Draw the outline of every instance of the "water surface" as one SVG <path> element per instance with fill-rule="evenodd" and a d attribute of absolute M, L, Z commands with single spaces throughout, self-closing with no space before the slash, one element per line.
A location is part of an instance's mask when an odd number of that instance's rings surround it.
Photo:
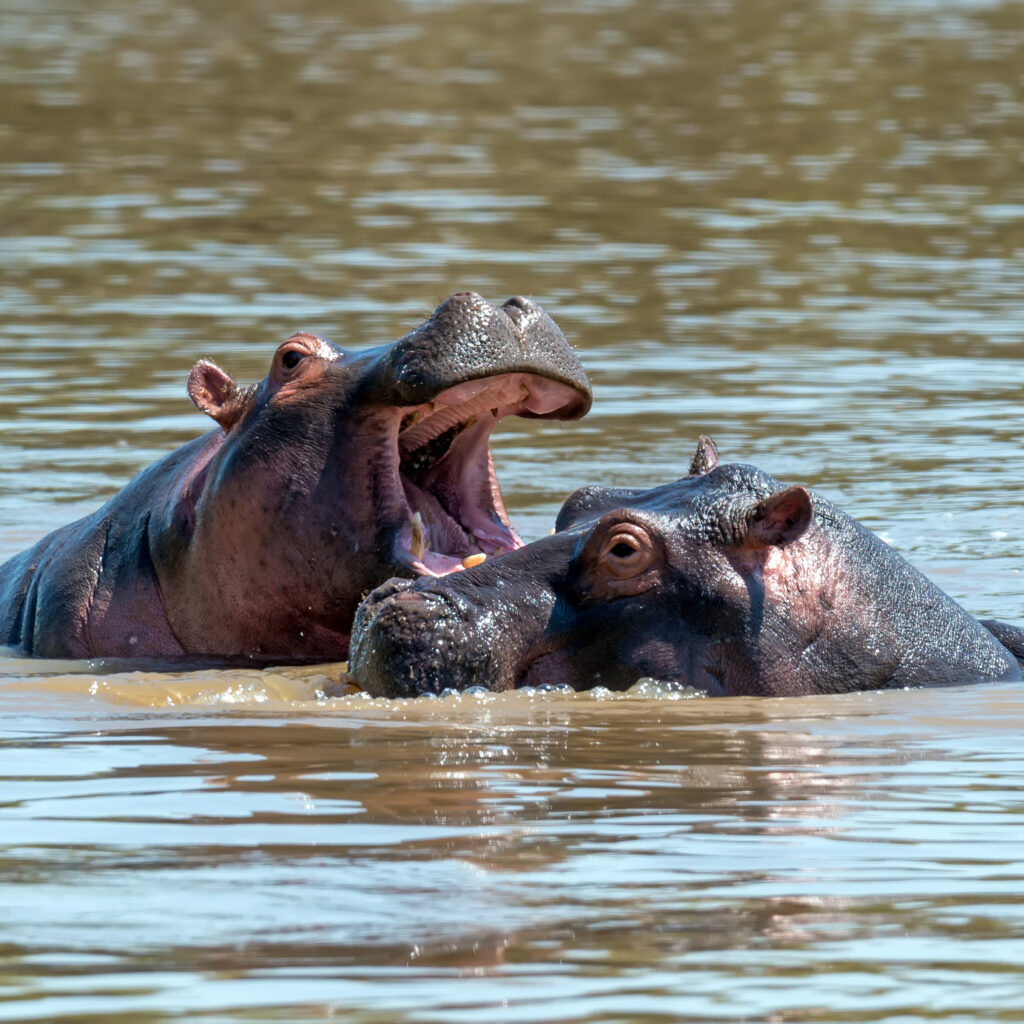
<path fill-rule="evenodd" d="M 277 341 L 302 327 L 354 348 L 399 337 L 453 290 L 531 295 L 556 317 L 592 373 L 596 408 L 583 423 L 506 422 L 494 444 L 508 507 L 525 537 L 545 534 L 564 495 L 585 482 L 648 486 L 682 474 L 699 432 L 713 433 L 724 455 L 819 489 L 870 525 L 976 614 L 1023 619 L 1024 103 L 1021 99 L 1024 7 L 996 0 L 469 3 L 453 0 L 190 4 L 0 0 L 0 559 L 104 501 L 140 468 L 207 427 L 183 395 L 189 366 L 207 356 L 246 382 L 263 376 Z M 1020 684 L 780 701 L 674 699 L 663 693 L 522 696 L 406 704 L 324 697 L 339 668 L 167 674 L 1 657 L 0 1020 L 99 1021 L 343 1019 L 357 1021 L 1024 1021 Z"/>

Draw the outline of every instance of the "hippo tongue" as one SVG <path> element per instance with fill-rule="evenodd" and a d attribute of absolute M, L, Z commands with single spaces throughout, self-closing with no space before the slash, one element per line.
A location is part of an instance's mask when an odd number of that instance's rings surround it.
<path fill-rule="evenodd" d="M 496 416 L 488 414 L 459 432 L 441 458 L 414 479 L 403 477 L 402 484 L 409 507 L 414 511 L 405 546 L 415 560 L 414 568 L 431 574 L 442 575 L 460 568 L 463 557 L 507 551 L 524 545 L 508 522 L 487 444 L 490 433 L 500 416 Z"/>
<path fill-rule="evenodd" d="M 494 426 L 506 411 L 499 408 L 495 414 L 488 412 L 461 432 L 453 441 L 447 454 L 424 474 L 422 484 L 456 523 L 460 524 L 462 535 L 475 543 L 464 553 L 469 554 L 480 551 L 490 554 L 500 549 L 511 550 L 524 545 L 508 521 L 487 443 Z"/>

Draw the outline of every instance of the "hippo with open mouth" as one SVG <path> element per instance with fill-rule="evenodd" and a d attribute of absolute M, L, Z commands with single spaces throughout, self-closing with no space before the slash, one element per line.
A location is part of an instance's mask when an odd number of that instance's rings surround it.
<path fill-rule="evenodd" d="M 688 477 L 648 491 L 585 487 L 565 501 L 553 535 L 444 579 L 391 580 L 372 592 L 356 614 L 349 671 L 373 695 L 409 696 L 477 686 L 492 690 L 546 684 L 625 689 L 644 676 L 687 684 L 713 695 L 803 695 L 931 684 L 1019 678 L 1024 660 L 1024 630 L 1004 623 L 980 623 L 872 533 L 823 498 L 801 487 L 788 487 L 751 465 L 719 465 L 714 444 L 702 437 Z"/>
<path fill-rule="evenodd" d="M 0 567 L 0 642 L 46 657 L 167 657 L 194 655 L 291 660 L 341 659 L 347 655 L 353 613 L 364 594 L 393 575 L 440 576 L 497 551 L 522 547 L 503 506 L 488 445 L 494 426 L 507 415 L 568 419 L 584 416 L 592 401 L 587 377 L 559 329 L 541 308 L 518 296 L 496 309 L 472 292 L 446 299 L 427 322 L 396 342 L 365 351 L 346 351 L 314 335 L 299 333 L 279 345 L 265 380 L 244 391 L 208 360 L 197 363 L 188 378 L 188 396 L 218 427 L 150 465 L 100 510 L 51 534 Z"/>

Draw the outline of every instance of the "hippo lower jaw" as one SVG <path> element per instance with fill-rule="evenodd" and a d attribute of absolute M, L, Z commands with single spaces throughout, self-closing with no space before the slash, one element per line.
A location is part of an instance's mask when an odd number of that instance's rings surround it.
<path fill-rule="evenodd" d="M 396 561 L 422 576 L 442 576 L 462 569 L 467 561 L 474 565 L 488 556 L 523 547 L 524 543 L 511 526 L 501 496 L 488 443 L 495 425 L 506 416 L 556 417 L 579 404 L 579 394 L 567 385 L 529 373 L 512 373 L 470 381 L 445 390 L 428 403 L 398 410 L 392 431 L 395 494 L 392 499 L 400 511 L 394 551 Z"/>

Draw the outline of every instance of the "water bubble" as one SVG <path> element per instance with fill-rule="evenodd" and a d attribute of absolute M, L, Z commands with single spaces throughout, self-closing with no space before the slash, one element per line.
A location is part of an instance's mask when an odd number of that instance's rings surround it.
<path fill-rule="evenodd" d="M 641 677 L 628 691 L 629 697 L 637 697 L 645 699 L 659 699 L 676 700 L 707 696 L 706 692 L 695 688 L 686 683 L 670 680 L 661 680 L 654 677 Z"/>
<path fill-rule="evenodd" d="M 538 692 L 547 694 L 552 693 L 567 695 L 575 693 L 574 688 L 569 684 L 565 682 L 557 683 L 545 683 L 537 687 Z"/>

